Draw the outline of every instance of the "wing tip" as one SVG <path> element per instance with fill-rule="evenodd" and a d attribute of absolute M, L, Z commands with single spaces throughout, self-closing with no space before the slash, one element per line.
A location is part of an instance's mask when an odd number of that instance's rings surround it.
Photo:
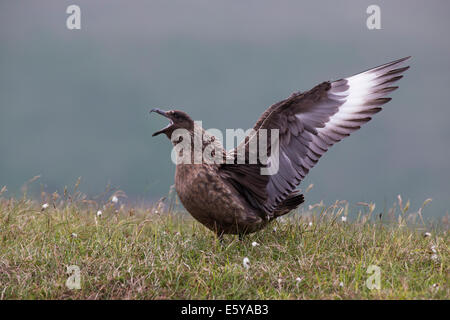
<path fill-rule="evenodd" d="M 406 56 L 408 57 L 401 58 L 387 63 L 374 68 L 372 70 L 376 71 L 402 64 L 404 62 L 410 59 L 413 56 Z M 410 66 L 407 66 L 405 70 L 401 71 L 402 72 L 408 69 L 409 69 Z"/>
<path fill-rule="evenodd" d="M 374 67 L 349 77 L 345 78 L 346 79 L 352 78 L 352 77 L 364 74 L 368 74 L 381 71 L 387 68 L 391 69 L 387 72 L 393 71 L 393 66 L 397 66 L 401 64 L 412 57 L 413 56 L 409 56 L 402 58 Z M 408 67 L 404 70 L 400 71 L 401 72 L 406 71 L 411 66 L 406 66 Z"/>
<path fill-rule="evenodd" d="M 412 58 L 412 56 L 411 56 L 406 56 L 406 57 L 398 59 L 399 60 L 393 62 L 398 62 L 396 63 L 401 62 L 411 59 L 409 58 Z"/>

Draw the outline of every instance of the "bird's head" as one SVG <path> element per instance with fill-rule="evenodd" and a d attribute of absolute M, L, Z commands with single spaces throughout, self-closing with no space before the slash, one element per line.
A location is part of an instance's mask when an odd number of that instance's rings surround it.
<path fill-rule="evenodd" d="M 152 136 L 156 136 L 162 133 L 166 134 L 169 139 L 171 139 L 172 134 L 175 130 L 180 129 L 184 129 L 190 131 L 194 131 L 194 123 L 192 119 L 185 112 L 177 110 L 164 111 L 158 108 L 150 110 L 150 113 L 153 112 L 157 113 L 169 119 L 169 124 L 162 129 L 152 134 Z"/>

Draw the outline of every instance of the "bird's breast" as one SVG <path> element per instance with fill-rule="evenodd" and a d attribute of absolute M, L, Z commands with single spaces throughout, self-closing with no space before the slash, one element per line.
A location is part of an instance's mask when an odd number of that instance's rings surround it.
<path fill-rule="evenodd" d="M 224 227 L 230 226 L 254 224 L 259 222 L 259 218 L 248 210 L 239 195 L 227 184 L 222 179 L 218 174 L 216 166 L 204 164 L 178 164 L 176 168 L 175 181 L 175 185 L 177 193 L 183 205 L 190 214 L 196 219 L 211 229 L 216 229 L 218 225 Z"/>

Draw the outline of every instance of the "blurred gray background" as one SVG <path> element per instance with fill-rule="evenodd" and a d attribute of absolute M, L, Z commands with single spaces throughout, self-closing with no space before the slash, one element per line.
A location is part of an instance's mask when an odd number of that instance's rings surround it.
<path fill-rule="evenodd" d="M 449 96 L 450 73 L 449 1 L 443 1 L 218 1 L 94 1 L 90 0 L 66 1 L 0 1 L 0 186 L 7 185 L 10 194 L 19 194 L 21 185 L 33 176 L 41 174 L 40 184 L 50 192 L 74 185 L 77 178 L 82 177 L 81 190 L 92 195 L 101 193 L 108 183 L 125 191 L 130 198 L 152 201 L 166 195 L 173 180 L 174 166 L 170 160 L 171 145 L 163 135 L 152 139 L 151 134 L 168 123 L 164 118 L 147 115 L 151 107 L 175 107 L 186 111 L 196 120 L 203 120 L 204 128 L 250 128 L 267 107 L 298 90 L 304 91 L 323 81 L 345 77 L 404 56 L 412 55 L 411 68 L 392 95 L 393 101 L 363 129 L 332 148 L 311 172 L 301 188 L 313 182 L 315 186 L 308 194 L 306 205 L 323 200 L 328 204 L 338 199 L 347 199 L 353 204 L 359 201 L 375 201 L 379 212 L 392 205 L 398 195 L 411 199 L 412 209 L 417 209 L 427 197 L 434 199 L 424 212 L 424 216 L 439 217 L 449 211 L 450 171 L 450 117 Z M 71 3 L 81 6 L 81 30 L 68 30 L 66 9 Z M 371 3 L 381 6 L 381 30 L 368 30 L 366 9 Z"/>

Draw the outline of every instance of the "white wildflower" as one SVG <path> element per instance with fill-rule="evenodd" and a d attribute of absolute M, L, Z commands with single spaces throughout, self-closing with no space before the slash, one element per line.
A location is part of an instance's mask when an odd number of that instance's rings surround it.
<path fill-rule="evenodd" d="M 79 236 L 75 233 L 73 233 L 70 235 L 74 238 L 77 238 Z"/>
<path fill-rule="evenodd" d="M 254 247 L 259 246 L 259 243 L 255 242 L 252 242 L 252 246 Z"/>
<path fill-rule="evenodd" d="M 430 248 L 433 253 L 437 253 L 436 246 L 434 245 L 433 244 Z"/>
<path fill-rule="evenodd" d="M 114 195 L 111 200 L 113 203 L 118 203 L 119 199 L 118 200 L 117 196 Z"/>
<path fill-rule="evenodd" d="M 102 211 L 100 210 L 97 211 L 97 216 L 101 216 L 102 215 Z"/>
<path fill-rule="evenodd" d="M 340 287 L 344 287 L 344 283 L 342 282 L 340 282 L 339 285 Z"/>
<path fill-rule="evenodd" d="M 49 204 L 48 203 L 44 203 L 42 206 L 42 210 L 44 210 L 48 208 L 49 206 Z"/>
<path fill-rule="evenodd" d="M 434 261 L 438 261 L 439 259 L 438 255 L 437 254 L 433 254 L 431 257 L 432 260 Z"/>
<path fill-rule="evenodd" d="M 275 226 L 273 229 L 273 232 L 276 232 L 277 230 L 277 228 Z"/>
<path fill-rule="evenodd" d="M 250 266 L 250 261 L 248 257 L 245 257 L 243 260 L 243 264 L 244 268 L 248 270 Z"/>
<path fill-rule="evenodd" d="M 304 280 L 303 279 L 302 277 L 297 277 L 296 280 L 297 283 L 299 283 Z"/>
<path fill-rule="evenodd" d="M 426 237 L 431 237 L 431 233 L 429 232 L 425 232 L 423 236 Z"/>
<path fill-rule="evenodd" d="M 310 221 L 308 224 L 309 227 L 312 227 L 313 225 L 312 221 L 311 223 Z"/>
<path fill-rule="evenodd" d="M 342 222 L 346 222 L 347 221 L 347 217 L 346 216 L 342 216 L 341 219 Z"/>

